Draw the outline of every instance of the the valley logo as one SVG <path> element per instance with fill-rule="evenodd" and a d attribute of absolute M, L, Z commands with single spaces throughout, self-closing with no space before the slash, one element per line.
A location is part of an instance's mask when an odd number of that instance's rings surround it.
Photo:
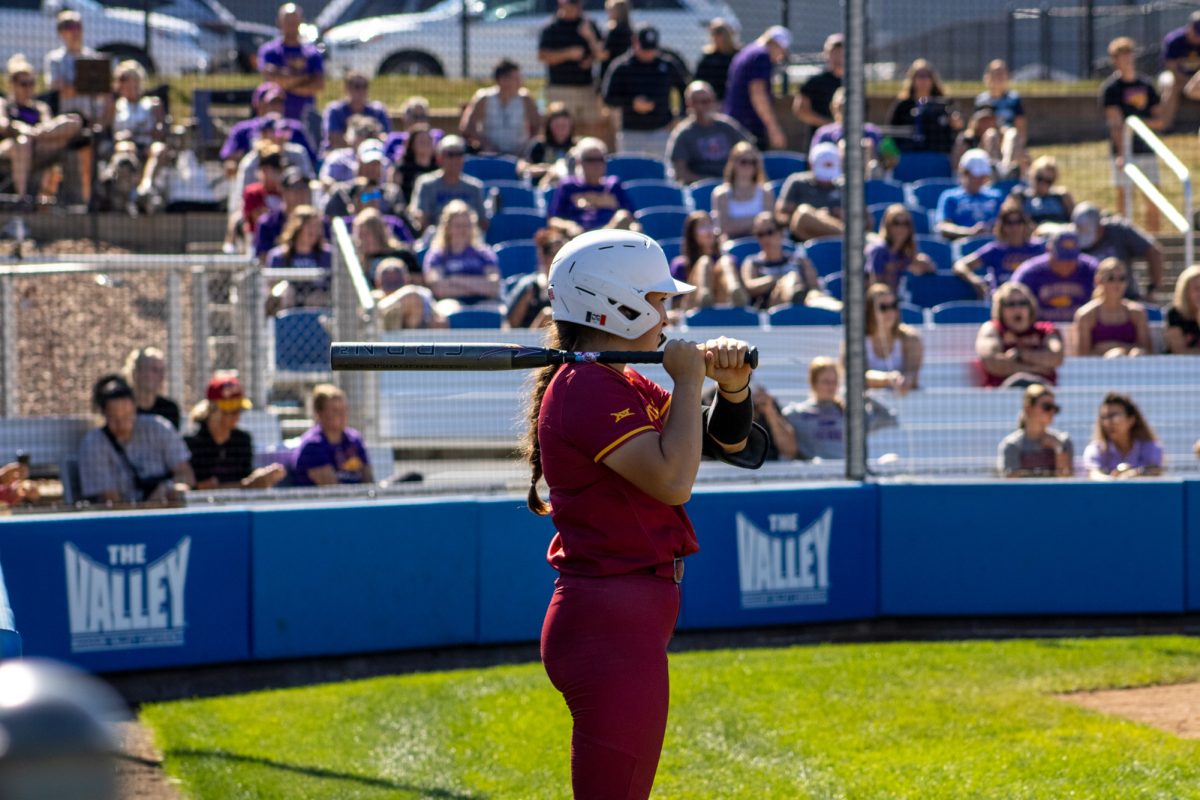
<path fill-rule="evenodd" d="M 97 562 L 68 541 L 64 545 L 71 651 L 75 653 L 109 651 L 183 645 L 186 625 L 184 599 L 191 538 L 184 537 L 164 555 L 147 564 L 146 544 L 122 544 L 106 546 L 107 564 Z"/>
<path fill-rule="evenodd" d="M 828 603 L 829 577 L 829 553 L 833 512 L 832 508 L 828 508 L 801 532 L 797 513 L 768 514 L 769 531 L 764 532 L 739 511 L 736 516 L 739 578 L 742 609 L 756 609 Z"/>

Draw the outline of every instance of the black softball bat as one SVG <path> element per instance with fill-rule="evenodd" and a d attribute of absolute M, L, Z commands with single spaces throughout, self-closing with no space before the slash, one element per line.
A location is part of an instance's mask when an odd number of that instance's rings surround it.
<path fill-rule="evenodd" d="M 372 370 L 395 371 L 431 370 L 442 371 L 480 371 L 534 369 L 546 366 L 573 363 L 614 363 L 647 364 L 662 363 L 662 351 L 631 351 L 573 352 L 564 350 L 499 343 L 396 343 L 374 342 L 333 342 L 330 351 L 330 362 L 333 370 Z M 745 359 L 752 369 L 758 366 L 758 348 L 750 347 Z"/>

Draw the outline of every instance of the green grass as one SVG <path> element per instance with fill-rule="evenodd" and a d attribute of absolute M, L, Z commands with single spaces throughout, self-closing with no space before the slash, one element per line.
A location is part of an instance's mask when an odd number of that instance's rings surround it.
<path fill-rule="evenodd" d="M 1200 798 L 1200 745 L 1145 726 L 1091 712 L 1049 697 L 1049 693 L 1200 680 L 1200 641 L 1183 637 L 818 646 L 677 654 L 672 656 L 672 710 L 655 798 L 923 798 Z M 142 713 L 165 753 L 167 768 L 194 798 L 557 798 L 569 796 L 568 762 L 569 715 L 538 664 L 386 678 L 143 707 Z"/>

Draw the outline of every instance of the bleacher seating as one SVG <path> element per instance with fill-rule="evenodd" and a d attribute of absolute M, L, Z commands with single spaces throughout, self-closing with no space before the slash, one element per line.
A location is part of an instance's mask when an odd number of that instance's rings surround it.
<path fill-rule="evenodd" d="M 840 271 L 827 275 L 825 275 L 822 280 L 825 289 L 828 294 L 838 300 L 842 300 L 843 296 L 843 273 Z"/>
<path fill-rule="evenodd" d="M 767 181 L 767 187 L 777 200 L 780 197 L 783 186 L 786 182 L 786 178 L 780 178 Z"/>
<path fill-rule="evenodd" d="M 951 178 L 928 178 L 912 182 L 906 185 L 907 205 L 915 206 L 932 211 L 937 209 L 939 199 L 943 193 L 959 186 L 958 182 Z"/>
<path fill-rule="evenodd" d="M 807 157 L 803 154 L 789 151 L 770 151 L 762 154 L 764 170 L 768 180 L 784 180 L 794 173 L 808 171 Z"/>
<path fill-rule="evenodd" d="M 616 176 L 624 183 L 628 181 L 651 180 L 664 180 L 668 177 L 666 165 L 662 160 L 646 156 L 621 154 L 607 156 L 607 174 Z"/>
<path fill-rule="evenodd" d="M 902 278 L 899 293 L 904 301 L 921 308 L 930 308 L 945 303 L 962 300 L 975 300 L 977 296 L 972 286 L 951 272 L 936 272 L 922 275 L 907 274 Z"/>
<path fill-rule="evenodd" d="M 907 199 L 904 184 L 894 181 L 873 179 L 865 181 L 865 201 L 867 206 L 879 205 L 904 204 Z"/>
<path fill-rule="evenodd" d="M 936 325 L 941 324 L 968 323 L 981 324 L 991 318 L 991 311 L 990 304 L 984 301 L 972 300 L 961 300 L 943 303 L 932 307 L 931 312 L 932 322 Z"/>
<path fill-rule="evenodd" d="M 789 304 L 772 308 L 768 313 L 768 319 L 771 326 L 799 326 L 838 325 L 841 321 L 841 315 L 837 312 L 829 309 L 809 306 L 801 304 Z"/>
<path fill-rule="evenodd" d="M 496 245 L 508 241 L 532 239 L 537 230 L 545 226 L 545 218 L 542 212 L 530 209 L 511 209 L 502 211 L 494 216 L 490 222 L 485 238 L 486 242 L 490 245 Z"/>
<path fill-rule="evenodd" d="M 1162 307 L 1150 304 L 1144 304 L 1148 322 L 1161 322 L 1164 317 Z"/>
<path fill-rule="evenodd" d="M 711 196 L 714 189 L 722 183 L 722 179 L 717 178 L 698 180 L 689 186 L 689 192 L 693 206 L 696 210 L 711 211 Z"/>
<path fill-rule="evenodd" d="M 924 325 L 926 321 L 925 309 L 910 303 L 904 302 L 900 302 L 900 313 L 902 322 L 909 325 L 920 326 Z"/>
<path fill-rule="evenodd" d="M 683 188 L 671 182 L 664 180 L 638 180 L 626 183 L 623 187 L 629 196 L 635 210 L 640 210 L 658 207 L 689 207 L 689 199 Z"/>
<path fill-rule="evenodd" d="M 750 309 L 739 307 L 712 307 L 693 309 L 684 316 L 688 327 L 757 327 L 760 321 L 758 313 Z"/>
<path fill-rule="evenodd" d="M 330 370 L 329 353 L 331 339 L 323 321 L 332 314 L 329 308 L 291 308 L 280 311 L 274 318 L 275 369 L 277 373 L 326 373 Z"/>
<path fill-rule="evenodd" d="M 656 239 L 667 238 L 677 238 L 681 236 L 686 218 L 689 212 L 686 207 L 658 206 L 635 212 L 635 217 L 642 226 L 643 231 L 646 235 Z"/>
<path fill-rule="evenodd" d="M 1007 179 L 1005 180 L 997 181 L 992 184 L 993 188 L 1000 192 L 1002 196 L 1007 197 L 1015 189 L 1019 188 L 1023 190 L 1026 185 L 1018 179 Z"/>
<path fill-rule="evenodd" d="M 954 174 L 947 155 L 942 153 L 922 152 L 904 152 L 893 172 L 893 180 L 906 183 L 928 178 L 945 177 L 950 177 Z"/>
<path fill-rule="evenodd" d="M 929 213 L 926 209 L 906 206 L 913 223 L 914 234 L 931 234 Z M 891 203 L 879 203 L 868 206 L 867 211 L 871 221 L 871 231 L 878 231 L 884 214 Z"/>
<path fill-rule="evenodd" d="M 676 237 L 672 238 L 667 238 L 659 239 L 658 243 L 662 249 L 669 263 L 676 257 L 680 255 L 683 241 L 682 237 Z"/>
<path fill-rule="evenodd" d="M 935 235 L 925 234 L 916 234 L 916 241 L 918 250 L 930 258 L 939 270 L 951 270 L 953 265 L 953 258 L 951 245 L 943 239 Z"/>
<path fill-rule="evenodd" d="M 505 279 L 535 271 L 537 267 L 537 247 L 533 240 L 511 240 L 497 245 L 494 249 L 502 279 Z"/>
<path fill-rule="evenodd" d="M 446 316 L 450 329 L 501 329 L 504 319 L 503 314 L 497 310 L 465 308 L 451 313 Z"/>
<path fill-rule="evenodd" d="M 518 180 L 516 159 L 510 156 L 470 156 L 465 159 L 463 167 L 463 172 L 486 183 L 492 181 L 514 181 Z"/>
<path fill-rule="evenodd" d="M 492 216 L 503 210 L 514 209 L 525 209 L 542 210 L 540 198 L 535 189 L 523 181 L 505 180 L 495 180 L 487 182 L 486 186 L 488 202 Z"/>
<path fill-rule="evenodd" d="M 952 259 L 956 261 L 975 252 L 995 239 L 990 235 L 983 235 L 955 240 L 951 245 L 952 251 Z"/>
<path fill-rule="evenodd" d="M 841 237 L 830 236 L 811 239 L 804 244 L 804 251 L 806 256 L 813 265 L 819 275 L 824 276 L 843 271 L 843 242 Z"/>
<path fill-rule="evenodd" d="M 755 237 L 750 236 L 739 238 L 725 243 L 722 248 L 723 253 L 730 256 L 739 267 L 744 259 L 760 251 L 760 247 Z M 797 245 L 790 241 L 785 241 L 782 246 L 783 251 L 788 254 L 795 252 Z"/>

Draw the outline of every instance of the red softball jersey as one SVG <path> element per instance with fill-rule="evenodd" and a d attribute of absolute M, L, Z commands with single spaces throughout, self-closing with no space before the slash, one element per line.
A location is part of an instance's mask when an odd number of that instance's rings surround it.
<path fill-rule="evenodd" d="M 538 421 L 538 433 L 544 474 L 550 489 L 550 501 L 557 530 L 546 556 L 552 567 L 565 574 L 604 576 L 635 573 L 699 551 L 694 528 L 682 506 L 671 506 L 652 497 L 602 463 L 605 457 L 639 435 L 661 431 L 672 399 L 670 393 L 628 366 L 623 373 L 604 365 L 587 363 L 562 366 L 553 378 L 543 398 Z"/>

